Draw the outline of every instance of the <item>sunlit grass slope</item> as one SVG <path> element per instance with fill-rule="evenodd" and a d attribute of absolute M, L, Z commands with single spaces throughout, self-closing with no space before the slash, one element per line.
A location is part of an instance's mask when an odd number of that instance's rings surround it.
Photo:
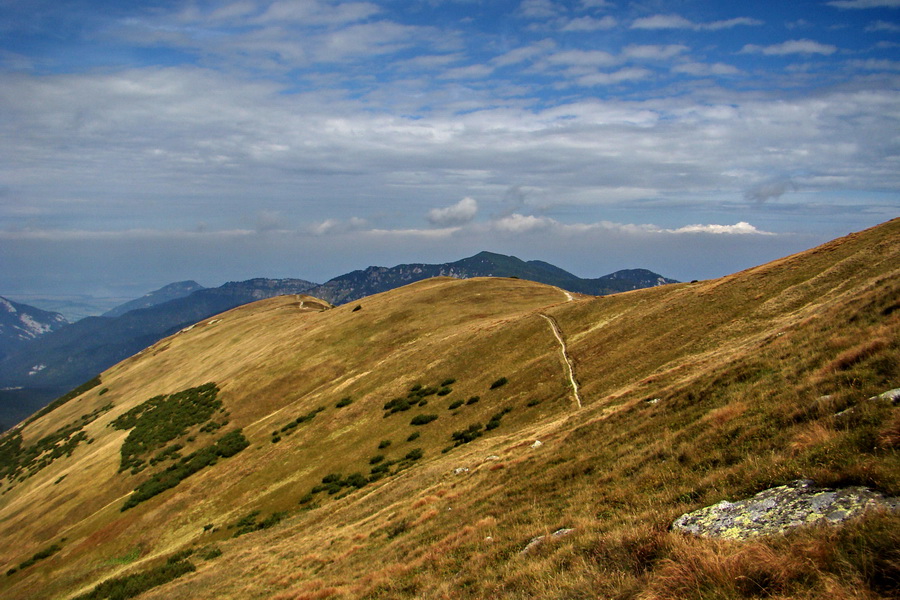
<path fill-rule="evenodd" d="M 718 280 L 673 285 L 598 298 L 570 296 L 556 288 L 514 279 L 428 280 L 335 309 L 308 297 L 281 297 L 236 309 L 173 336 L 102 374 L 100 384 L 18 431 L 23 449 L 79 424 L 86 438 L 38 470 L 2 480 L 0 517 L 0 557 L 12 572 L 0 581 L 0 598 L 68 598 L 89 591 L 103 580 L 148 571 L 187 554 L 195 570 L 145 593 L 146 598 L 818 598 L 888 598 L 900 595 L 900 518 L 877 513 L 840 529 L 804 529 L 784 537 L 739 543 L 691 539 L 669 530 L 670 522 L 686 511 L 804 477 L 826 485 L 865 485 L 900 496 L 900 408 L 867 398 L 900 385 L 900 222 L 896 220 L 810 251 Z M 123 512 L 131 491 L 170 464 L 168 457 L 136 473 L 121 469 L 121 445 L 130 433 L 109 425 L 143 401 L 214 382 L 222 405 L 206 425 L 195 424 L 175 439 L 183 456 L 207 446 L 227 432 L 240 430 L 251 445 Z M 558 323 L 580 392 L 579 407 L 551 321 Z M 523 554 L 522 550 L 540 534 L 545 542 Z"/>

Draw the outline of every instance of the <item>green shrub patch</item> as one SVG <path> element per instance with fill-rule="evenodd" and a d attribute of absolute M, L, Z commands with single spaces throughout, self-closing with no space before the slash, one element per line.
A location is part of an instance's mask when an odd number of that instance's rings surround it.
<path fill-rule="evenodd" d="M 163 447 L 170 442 L 187 434 L 190 427 L 207 422 L 223 405 L 217 397 L 219 389 L 215 383 L 208 383 L 201 386 L 187 389 L 173 394 L 156 396 L 121 415 L 110 424 L 114 428 L 122 430 L 132 429 L 122 445 L 120 471 L 130 469 L 138 471 L 144 467 L 144 461 L 141 456 Z"/>
<path fill-rule="evenodd" d="M 165 584 L 187 573 L 194 572 L 196 568 L 189 560 L 174 560 L 170 559 L 166 564 L 137 573 L 108 579 L 98 585 L 90 592 L 78 596 L 73 600 L 123 600 L 135 597 L 151 589 Z"/>
<path fill-rule="evenodd" d="M 83 428 L 94 421 L 102 414 L 112 409 L 114 405 L 110 403 L 82 416 L 75 422 L 65 426 L 27 446 L 23 446 L 23 439 L 19 431 L 15 431 L 5 436 L 0 443 L 0 478 L 19 479 L 23 480 L 35 474 L 62 456 L 70 456 L 81 442 L 91 443 Z"/>
<path fill-rule="evenodd" d="M 123 512 L 161 493 L 178 485 L 182 480 L 203 469 L 216 463 L 218 459 L 231 457 L 249 446 L 249 441 L 245 438 L 240 430 L 235 430 L 221 437 L 215 444 L 208 446 L 180 459 L 179 462 L 154 475 L 136 488 L 121 508 Z"/>

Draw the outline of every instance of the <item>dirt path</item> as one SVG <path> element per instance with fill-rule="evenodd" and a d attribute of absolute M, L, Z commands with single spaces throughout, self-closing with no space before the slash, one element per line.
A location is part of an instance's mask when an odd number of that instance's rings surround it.
<path fill-rule="evenodd" d="M 567 351 L 567 347 L 558 324 L 554 318 L 548 315 L 541 313 L 542 317 L 547 320 L 560 346 L 562 355 L 567 367 L 568 377 L 573 391 L 573 395 L 575 399 L 579 409 L 583 407 L 578 384 L 575 378 L 574 371 L 574 365 Z"/>

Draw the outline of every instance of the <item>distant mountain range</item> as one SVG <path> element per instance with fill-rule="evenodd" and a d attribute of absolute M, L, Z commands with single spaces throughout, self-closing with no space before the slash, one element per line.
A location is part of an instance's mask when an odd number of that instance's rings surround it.
<path fill-rule="evenodd" d="M 61 314 L 36 308 L 0 297 L 0 359 L 20 349 L 29 342 L 45 334 L 59 329 L 69 323 Z"/>
<path fill-rule="evenodd" d="M 321 285 L 298 279 L 258 279 L 227 283 L 217 288 L 205 288 L 193 281 L 174 283 L 117 307 L 98 317 L 89 317 L 68 325 L 62 315 L 6 302 L 21 318 L 27 313 L 34 323 L 32 340 L 9 343 L 9 351 L 0 358 L 0 426 L 8 427 L 61 394 L 165 337 L 204 319 L 247 303 L 286 294 L 307 294 L 337 305 L 343 304 L 436 276 L 448 276 L 463 279 L 488 276 L 514 277 L 557 286 L 572 292 L 601 295 L 666 284 L 675 281 L 643 269 L 621 271 L 595 279 L 583 279 L 543 261 L 523 261 L 517 258 L 488 252 L 481 253 L 455 262 L 438 264 L 405 264 L 390 268 L 371 267 L 341 275 Z"/>
<path fill-rule="evenodd" d="M 309 294 L 337 305 L 353 301 L 369 295 L 386 291 L 421 280 L 439 276 L 448 276 L 462 279 L 486 276 L 514 277 L 557 286 L 572 292 L 594 295 L 603 295 L 677 282 L 644 269 L 624 270 L 595 279 L 582 279 L 554 265 L 541 261 L 523 261 L 515 257 L 488 252 L 481 252 L 473 256 L 452 263 L 432 264 L 404 264 L 392 268 L 372 267 L 347 273 L 307 292 Z"/>
<path fill-rule="evenodd" d="M 205 289 L 203 286 L 194 281 L 183 281 L 167 285 L 160 289 L 149 293 L 140 298 L 122 304 L 104 313 L 102 316 L 107 317 L 116 317 L 121 316 L 130 311 L 148 308 L 173 300 L 185 297 L 195 292 Z"/>

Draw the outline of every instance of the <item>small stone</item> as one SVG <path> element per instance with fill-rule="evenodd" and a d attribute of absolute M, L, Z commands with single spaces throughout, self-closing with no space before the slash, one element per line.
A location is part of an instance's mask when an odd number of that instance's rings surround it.
<path fill-rule="evenodd" d="M 533 449 L 539 448 L 539 447 L 543 445 L 543 444 L 541 441 L 537 440 L 530 446 Z"/>
<path fill-rule="evenodd" d="M 458 475 L 463 474 L 469 472 L 469 468 L 467 467 L 461 467 L 454 469 L 454 474 Z"/>

